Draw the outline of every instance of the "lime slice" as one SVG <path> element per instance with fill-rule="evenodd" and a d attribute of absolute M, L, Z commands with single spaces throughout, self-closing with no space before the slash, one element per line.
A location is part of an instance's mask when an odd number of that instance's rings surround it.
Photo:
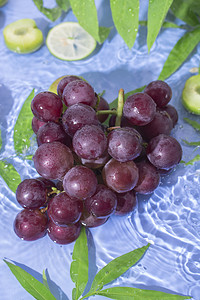
<path fill-rule="evenodd" d="M 96 46 L 96 42 L 94 38 L 85 31 L 78 23 L 74 22 L 64 22 L 57 25 L 50 30 L 47 36 L 46 44 L 51 54 L 60 59 L 70 61 L 83 59 L 93 52 Z"/>
<path fill-rule="evenodd" d="M 43 43 L 43 36 L 42 31 L 38 29 L 34 20 L 30 19 L 20 19 L 6 26 L 3 31 L 4 39 L 7 48 L 14 52 L 24 54 L 33 52 L 40 48 Z"/>
<path fill-rule="evenodd" d="M 200 115 L 200 73 L 199 75 L 195 75 L 191 77 L 186 81 L 182 94 L 182 103 L 185 108 L 190 112 L 195 114 Z"/>

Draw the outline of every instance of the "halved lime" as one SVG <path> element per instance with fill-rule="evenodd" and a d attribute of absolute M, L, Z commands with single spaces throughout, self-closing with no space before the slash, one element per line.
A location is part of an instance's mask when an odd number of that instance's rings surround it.
<path fill-rule="evenodd" d="M 46 44 L 51 54 L 60 59 L 70 61 L 83 59 L 93 52 L 96 46 L 96 42 L 94 38 L 83 29 L 78 23 L 74 22 L 64 22 L 57 25 L 50 30 L 47 36 Z"/>
<path fill-rule="evenodd" d="M 185 108 L 190 112 L 195 114 L 200 115 L 200 74 L 190 77 L 186 82 L 182 93 L 182 103 Z"/>
<path fill-rule="evenodd" d="M 24 54 L 33 52 L 40 48 L 43 43 L 43 36 L 42 31 L 38 29 L 35 21 L 31 19 L 20 19 L 6 26 L 3 31 L 4 39 L 6 45 L 11 51 Z"/>

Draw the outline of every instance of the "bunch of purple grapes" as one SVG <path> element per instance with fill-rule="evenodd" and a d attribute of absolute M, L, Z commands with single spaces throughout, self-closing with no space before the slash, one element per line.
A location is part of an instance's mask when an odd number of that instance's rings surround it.
<path fill-rule="evenodd" d="M 154 81 L 147 85 L 143 92 L 130 95 L 124 103 L 120 126 L 116 126 L 117 111 L 112 111 L 107 128 L 103 123 L 109 116 L 109 105 L 103 97 L 97 95 L 91 85 L 77 76 L 66 76 L 58 83 L 57 94 L 47 91 L 38 94 L 32 99 L 31 108 L 33 113 L 32 128 L 36 135 L 38 147 L 33 157 L 35 167 L 40 177 L 32 179 L 26 179 L 19 184 L 16 193 L 17 200 L 24 209 L 15 217 L 14 228 L 17 235 L 23 240 L 35 240 L 42 237 L 47 233 L 54 242 L 61 244 L 69 244 L 78 238 L 82 226 L 91 227 L 96 227 L 105 223 L 112 214 L 123 215 L 134 210 L 137 200 L 137 194 L 150 194 L 157 188 L 160 182 L 160 176 L 172 169 L 180 162 L 182 155 L 182 150 L 178 141 L 169 134 L 179 118 L 177 112 L 173 106 L 168 104 L 172 96 L 172 91 L 168 84 L 162 81 Z"/>

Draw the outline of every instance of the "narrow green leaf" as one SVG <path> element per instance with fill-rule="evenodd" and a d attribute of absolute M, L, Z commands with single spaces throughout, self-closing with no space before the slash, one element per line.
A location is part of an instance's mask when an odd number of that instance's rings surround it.
<path fill-rule="evenodd" d="M 73 260 L 71 264 L 70 271 L 70 275 L 72 280 L 75 284 L 76 289 L 73 289 L 73 299 L 78 299 L 82 294 L 83 293 L 88 281 L 88 249 L 86 232 L 84 227 L 82 227 L 80 236 L 78 238 L 75 243 L 72 258 Z"/>
<path fill-rule="evenodd" d="M 154 43 L 159 32 L 165 19 L 167 13 L 173 1 L 173 0 L 151 0 L 149 1 L 148 14 L 148 21 L 147 30 L 148 28 L 147 37 L 147 42 L 148 50 L 150 51 L 151 48 Z"/>
<path fill-rule="evenodd" d="M 99 27 L 98 23 L 97 12 L 94 0 L 87 1 L 79 0 L 70 0 L 71 7 L 73 12 L 77 19 L 80 25 L 97 41 L 100 42 L 99 33 Z"/>
<path fill-rule="evenodd" d="M 154 300 L 180 300 L 189 299 L 192 297 L 186 296 L 175 295 L 158 291 L 150 290 L 143 290 L 135 288 L 127 287 L 114 287 L 112 288 L 107 289 L 99 291 L 98 291 L 94 294 L 104 296 L 112 299 L 121 300 L 139 300 L 143 299 Z"/>
<path fill-rule="evenodd" d="M 46 270 L 43 270 L 43 285 L 49 290 L 50 290 L 49 287 L 47 280 L 46 274 Z"/>
<path fill-rule="evenodd" d="M 189 32 L 186 32 L 179 40 L 171 51 L 166 61 L 160 74 L 158 79 L 160 80 L 164 80 L 167 78 L 177 70 L 182 64 L 200 41 L 200 26 Z"/>
<path fill-rule="evenodd" d="M 36 279 L 30 274 L 18 266 L 15 265 L 5 260 L 4 261 L 10 269 L 13 274 L 25 290 L 32 295 L 35 299 L 40 300 L 56 300 L 56 299 L 51 293 L 41 282 Z"/>
<path fill-rule="evenodd" d="M 14 127 L 14 146 L 17 153 L 21 153 L 30 146 L 30 137 L 32 136 L 33 132 L 31 123 L 32 121 L 33 115 L 31 109 L 31 102 L 34 96 L 34 89 L 33 89 L 30 94 L 25 101 L 19 114 L 18 118 Z"/>
<path fill-rule="evenodd" d="M 200 131 L 200 123 L 199 123 L 196 121 L 194 121 L 188 118 L 184 118 L 184 121 L 191 125 L 193 128 L 199 131 Z"/>
<path fill-rule="evenodd" d="M 8 163 L 5 161 L 0 161 L 0 172 L 1 176 L 4 180 L 10 189 L 15 193 L 18 185 L 20 184 L 21 180 L 21 179 L 19 174 L 13 166 L 12 164 Z"/>
<path fill-rule="evenodd" d="M 70 3 L 69 0 L 56 0 L 57 5 L 64 11 L 67 12 L 68 11 L 70 7 Z"/>
<path fill-rule="evenodd" d="M 197 2 L 197 0 L 174 0 L 171 6 L 171 9 L 174 15 L 178 18 L 190 25 L 193 26 L 195 26 L 199 24 L 198 18 L 197 17 L 195 13 L 197 10 L 196 6 Z M 198 2 L 198 6 L 199 8 L 199 4 Z"/>
<path fill-rule="evenodd" d="M 0 151 L 2 147 L 2 141 L 1 128 L 0 130 Z"/>
<path fill-rule="evenodd" d="M 172 22 L 164 22 L 163 21 L 162 28 L 173 28 L 186 29 L 186 25 L 178 25 Z M 139 21 L 139 25 L 142 26 L 147 26 L 147 21 Z"/>
<path fill-rule="evenodd" d="M 121 36 L 129 48 L 131 49 L 133 46 L 137 35 L 139 22 L 139 0 L 110 0 L 110 3 L 113 21 L 118 32 Z"/>
<path fill-rule="evenodd" d="M 196 155 L 193 159 L 187 162 L 184 162 L 186 166 L 189 165 L 193 165 L 196 161 L 200 161 L 200 155 Z"/>
<path fill-rule="evenodd" d="M 90 294 L 97 290 L 102 289 L 103 286 L 109 283 L 120 276 L 125 272 L 132 266 L 137 263 L 140 258 L 141 260 L 141 258 L 150 245 L 149 243 L 148 245 L 141 247 L 114 259 L 99 271 L 96 275 L 94 279 L 90 290 L 88 294 Z"/>
<path fill-rule="evenodd" d="M 188 142 L 188 141 L 183 139 L 182 141 L 188 145 L 191 146 L 200 146 L 200 141 L 198 142 Z"/>
<path fill-rule="evenodd" d="M 101 45 L 107 38 L 112 28 L 111 28 L 100 26 L 99 29 L 99 41 Z"/>
<path fill-rule="evenodd" d="M 52 21 L 54 21 L 58 19 L 61 15 L 62 13 L 62 9 L 59 7 L 58 6 L 50 9 L 49 8 L 45 8 L 43 5 L 43 0 L 33 0 L 34 3 L 40 12 L 44 14 L 46 17 Z"/>

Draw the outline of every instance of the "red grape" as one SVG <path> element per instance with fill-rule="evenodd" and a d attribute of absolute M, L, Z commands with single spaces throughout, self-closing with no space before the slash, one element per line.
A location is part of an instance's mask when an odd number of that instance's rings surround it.
<path fill-rule="evenodd" d="M 14 230 L 17 236 L 24 240 L 29 241 L 33 241 L 38 239 L 42 237 L 46 234 L 47 230 L 48 220 L 47 216 L 45 213 L 41 213 L 40 210 L 36 209 L 33 210 L 29 209 L 25 209 L 20 212 L 17 215 L 14 222 Z"/>
<path fill-rule="evenodd" d="M 59 96 L 51 92 L 47 91 L 46 92 L 42 92 L 36 95 L 33 99 L 31 103 L 31 108 L 34 115 L 36 117 L 40 120 L 44 122 L 53 121 L 57 121 L 60 117 L 62 113 L 63 107 L 63 106 L 62 102 Z"/>
<path fill-rule="evenodd" d="M 136 194 L 133 189 L 131 191 L 124 193 L 116 193 L 117 199 L 117 206 L 116 208 L 115 215 L 119 215 L 121 216 L 126 214 L 132 212 L 136 205 Z"/>
<path fill-rule="evenodd" d="M 68 84 L 69 83 L 75 80 L 83 80 L 80 77 L 72 75 L 68 75 L 66 76 L 59 81 L 57 88 L 57 93 L 60 97 L 61 99 L 62 97 L 63 91 L 64 89 Z"/>
<path fill-rule="evenodd" d="M 38 119 L 34 116 L 33 115 L 32 122 L 32 128 L 35 134 L 37 134 L 38 131 L 40 127 L 44 125 L 45 124 L 47 123 L 45 122 L 44 122 Z"/>
<path fill-rule="evenodd" d="M 154 100 L 158 107 L 162 107 L 166 106 L 171 99 L 172 97 L 172 91 L 169 85 L 165 82 L 160 80 L 156 80 L 148 84 L 144 90 L 145 94 L 146 93 Z"/>
<path fill-rule="evenodd" d="M 50 143 L 46 143 L 39 146 L 35 153 L 33 157 L 34 164 L 37 171 L 41 176 L 47 179 L 59 179 L 61 180 L 69 169 L 72 168 L 74 161 L 72 153 L 70 149 L 65 145 L 59 142 L 54 142 Z"/>
<path fill-rule="evenodd" d="M 55 243 L 62 244 L 67 244 L 71 243 L 77 239 L 80 234 L 81 229 L 81 225 L 79 222 L 74 224 L 67 225 L 63 225 L 61 226 L 57 224 L 50 220 L 49 222 L 48 229 L 48 235 L 52 241 L 53 240 Z"/>

